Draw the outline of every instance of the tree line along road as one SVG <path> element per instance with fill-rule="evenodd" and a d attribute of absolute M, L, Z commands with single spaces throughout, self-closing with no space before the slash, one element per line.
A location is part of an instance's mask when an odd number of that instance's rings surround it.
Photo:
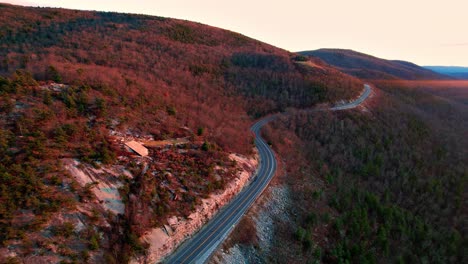
<path fill-rule="evenodd" d="M 276 171 L 277 165 L 273 151 L 261 136 L 261 128 L 266 124 L 277 117 L 278 113 L 264 118 L 255 123 L 251 129 L 255 136 L 255 145 L 258 150 L 260 158 L 260 162 L 258 170 L 251 183 L 244 188 L 230 203 L 225 206 L 199 231 L 191 238 L 185 242 L 174 252 L 163 261 L 165 263 L 204 263 L 229 234 L 245 213 L 266 188 L 271 180 Z M 365 83 L 363 92 L 359 98 L 352 102 L 329 108 L 323 110 L 329 110 L 334 111 L 350 109 L 358 106 L 367 99 L 371 92 L 370 86 Z"/>

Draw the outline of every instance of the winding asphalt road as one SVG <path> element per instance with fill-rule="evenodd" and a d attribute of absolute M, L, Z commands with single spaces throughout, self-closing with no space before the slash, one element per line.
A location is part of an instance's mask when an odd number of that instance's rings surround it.
<path fill-rule="evenodd" d="M 261 136 L 261 128 L 267 123 L 277 117 L 277 115 L 273 115 L 262 119 L 253 125 L 251 129 L 255 136 L 255 144 L 259 152 L 261 162 L 256 175 L 250 184 L 243 189 L 229 204 L 225 206 L 197 233 L 190 239 L 185 242 L 171 255 L 163 263 L 203 263 L 209 258 L 212 253 L 224 240 L 249 208 L 265 189 L 271 180 L 276 170 L 277 164 L 272 150 L 267 144 Z M 357 100 L 346 104 L 329 108 L 332 111 L 354 108 L 363 102 L 369 95 L 371 91 L 370 86 L 365 84 L 363 93 Z"/>
<path fill-rule="evenodd" d="M 371 91 L 370 85 L 366 84 L 364 84 L 364 90 L 360 97 L 354 101 L 343 105 L 332 107 L 329 109 L 333 111 L 340 110 L 344 110 L 354 108 L 361 104 L 364 100 L 366 100 L 369 95 L 370 95 Z"/>

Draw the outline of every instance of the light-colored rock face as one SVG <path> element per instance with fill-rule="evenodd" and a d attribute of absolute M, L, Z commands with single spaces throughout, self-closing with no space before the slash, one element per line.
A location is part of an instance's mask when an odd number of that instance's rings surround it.
<path fill-rule="evenodd" d="M 167 241 L 169 239 L 169 235 L 164 232 L 162 228 L 154 228 L 156 229 L 152 229 L 151 232 L 146 235 L 145 234 L 145 239 L 151 246 L 150 250 L 158 249 L 164 246 L 164 245 Z"/>
<path fill-rule="evenodd" d="M 268 257 L 271 253 L 275 232 L 275 222 L 279 220 L 286 223 L 290 223 L 292 221 L 287 209 L 291 207 L 291 195 L 290 190 L 285 186 L 282 185 L 278 186 L 272 186 L 268 188 L 268 199 L 266 202 L 254 205 L 256 214 L 246 217 L 252 217 L 255 223 L 258 240 L 258 246 L 248 246 L 236 244 L 224 251 L 221 246 L 209 263 L 223 264 L 240 263 L 263 263 L 268 262 Z"/>
<path fill-rule="evenodd" d="M 150 244 L 148 255 L 145 259 L 134 259 L 131 263 L 143 263 L 141 262 L 153 263 L 157 262 L 170 253 L 179 245 L 198 230 L 222 207 L 229 202 L 233 197 L 239 193 L 249 180 L 257 168 L 258 162 L 257 158 L 247 158 L 233 153 L 229 157 L 237 162 L 237 165 L 240 170 L 236 176 L 231 182 L 227 184 L 225 189 L 211 195 L 206 199 L 202 199 L 201 204 L 197 206 L 196 210 L 185 219 L 183 219 L 173 216 L 167 219 L 168 224 L 172 231 L 172 235 L 170 235 L 161 228 L 157 228 L 153 229 L 141 238 Z"/>
<path fill-rule="evenodd" d="M 73 178 L 83 187 L 88 186 L 99 201 L 102 202 L 102 206 L 106 209 L 116 214 L 124 214 L 125 208 L 118 190 L 122 185 L 118 178 L 120 175 L 131 176 L 131 174 L 121 166 L 104 166 L 99 169 L 97 169 L 89 165 L 80 163 L 79 161 L 71 159 L 63 159 L 64 168 L 68 170 Z"/>
<path fill-rule="evenodd" d="M 254 218 L 256 226 L 257 232 L 257 236 L 259 239 L 259 247 L 265 252 L 269 251 L 273 242 L 274 234 L 274 226 L 275 220 L 273 219 L 278 219 L 284 222 L 291 222 L 290 217 L 287 213 L 287 208 L 291 208 L 291 196 L 290 192 L 288 188 L 284 186 L 276 186 L 270 188 L 270 194 L 269 199 L 266 203 L 262 205 L 261 209 L 256 217 Z"/>
<path fill-rule="evenodd" d="M 39 86 L 40 89 L 53 91 L 54 92 L 61 92 L 61 91 L 70 87 L 69 85 L 61 84 L 53 82 L 51 83 Z"/>
<path fill-rule="evenodd" d="M 247 259 L 245 257 L 243 253 L 240 249 L 238 245 L 236 245 L 231 248 L 230 248 L 228 252 L 221 252 L 221 260 L 219 260 L 219 263 L 230 263 L 245 264 L 249 263 Z"/>
<path fill-rule="evenodd" d="M 177 225 L 178 224 L 178 220 L 176 216 L 173 216 L 167 219 L 169 225 L 173 227 Z"/>

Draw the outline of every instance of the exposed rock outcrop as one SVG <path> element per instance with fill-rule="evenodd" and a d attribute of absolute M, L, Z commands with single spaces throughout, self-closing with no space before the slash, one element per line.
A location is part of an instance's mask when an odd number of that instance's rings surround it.
<path fill-rule="evenodd" d="M 232 181 L 228 183 L 225 189 L 211 195 L 206 199 L 202 199 L 202 203 L 197 206 L 196 210 L 185 219 L 173 216 L 167 219 L 167 227 L 155 228 L 145 234 L 142 239 L 150 244 L 148 255 L 139 259 L 134 259 L 131 263 L 154 263 L 159 261 L 173 251 L 178 246 L 203 226 L 222 207 L 229 202 L 237 194 L 241 191 L 244 186 L 248 183 L 251 176 L 253 176 L 258 164 L 258 160 L 257 156 L 251 159 L 231 153 L 230 158 L 236 161 L 240 170 Z M 168 226 L 172 230 L 168 230 Z"/>
<path fill-rule="evenodd" d="M 258 240 L 258 245 L 255 246 L 251 245 L 235 244 L 226 250 L 225 250 L 221 247 L 215 254 L 209 263 L 213 264 L 248 263 L 269 263 L 268 258 L 271 254 L 272 247 L 275 237 L 275 226 L 279 221 L 285 223 L 291 223 L 291 217 L 287 209 L 291 207 L 290 190 L 286 186 L 280 185 L 279 186 L 269 187 L 267 191 L 266 200 L 255 205 L 253 209 L 246 217 L 251 217 L 255 222 Z M 232 240 L 224 244 L 224 248 L 228 245 L 232 244 Z"/>
<path fill-rule="evenodd" d="M 123 214 L 125 208 L 118 190 L 123 185 L 118 178 L 121 174 L 129 178 L 133 177 L 130 172 L 126 170 L 123 166 L 116 165 L 110 166 L 104 166 L 99 169 L 94 168 L 90 165 L 81 163 L 79 161 L 71 159 L 64 159 L 63 161 L 65 169 L 69 171 L 71 175 L 81 186 L 90 188 L 93 193 L 106 210 L 110 210 L 115 214 Z"/>

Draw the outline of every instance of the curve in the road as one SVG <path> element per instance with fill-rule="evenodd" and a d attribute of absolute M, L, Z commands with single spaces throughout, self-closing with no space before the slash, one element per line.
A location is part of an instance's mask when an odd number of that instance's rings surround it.
<path fill-rule="evenodd" d="M 340 110 L 344 110 L 354 108 L 361 104 L 365 99 L 367 99 L 371 92 L 371 90 L 370 85 L 366 84 L 364 84 L 364 90 L 360 97 L 355 100 L 354 101 L 343 105 L 332 107 L 331 106 L 330 110 L 335 111 Z"/>
<path fill-rule="evenodd" d="M 163 262 L 168 263 L 204 263 L 210 256 L 215 249 L 221 244 L 248 209 L 266 188 L 274 175 L 277 166 L 274 153 L 261 136 L 261 128 L 270 121 L 274 119 L 278 115 L 273 115 L 262 119 L 254 124 L 251 129 L 255 136 L 255 144 L 258 150 L 260 157 L 260 164 L 256 175 L 250 184 L 243 189 L 229 204 L 224 207 L 197 233 L 192 238 L 185 242 L 170 256 Z M 328 108 L 333 111 L 354 108 L 363 102 L 369 95 L 371 90 L 369 85 L 365 84 L 364 91 L 358 99 L 350 103 L 344 105 Z"/>

